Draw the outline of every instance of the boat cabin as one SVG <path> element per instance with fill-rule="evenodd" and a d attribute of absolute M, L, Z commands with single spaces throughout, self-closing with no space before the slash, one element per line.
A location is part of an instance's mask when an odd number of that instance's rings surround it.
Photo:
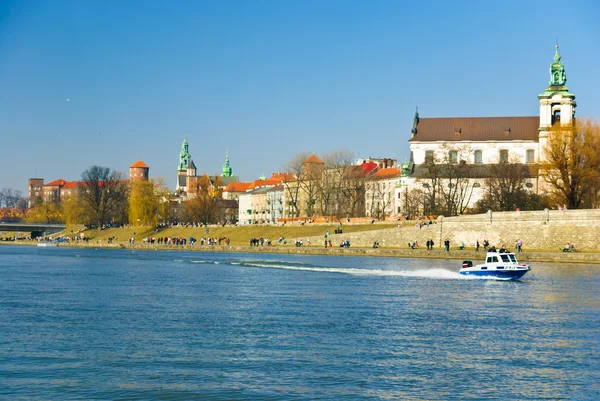
<path fill-rule="evenodd" d="M 488 252 L 487 255 L 486 259 L 486 263 L 501 263 L 514 264 L 518 263 L 516 258 L 514 254 L 512 253 L 504 253 Z"/>

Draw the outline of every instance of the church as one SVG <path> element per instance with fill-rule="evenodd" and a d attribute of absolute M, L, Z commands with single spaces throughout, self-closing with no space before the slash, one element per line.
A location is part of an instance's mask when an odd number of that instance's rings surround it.
<path fill-rule="evenodd" d="M 233 171 L 230 165 L 229 157 L 227 151 L 225 162 L 220 176 L 215 175 L 210 177 L 208 174 L 198 176 L 196 166 L 189 151 L 189 145 L 185 136 L 184 138 L 179 157 L 177 176 L 176 194 L 186 198 L 189 193 L 194 191 L 194 189 L 199 178 L 205 175 L 209 177 L 213 186 L 216 182 L 223 189 L 229 184 L 233 182 L 239 182 L 239 177 L 233 175 Z"/>
<path fill-rule="evenodd" d="M 409 173 L 402 178 L 397 190 L 397 213 L 402 213 L 400 189 L 423 189 L 428 184 L 423 180 L 427 174 L 427 165 L 433 161 L 440 163 L 458 163 L 462 161 L 476 166 L 484 166 L 505 161 L 523 163 L 533 167 L 544 161 L 544 151 L 550 131 L 556 125 L 571 126 L 575 123 L 576 96 L 565 87 L 567 79 L 564 64 L 556 45 L 554 59 L 550 66 L 550 84 L 539 96 L 539 116 L 509 117 L 471 117 L 421 118 L 417 110 L 414 117 L 410 141 L 410 156 Z M 472 178 L 473 193 L 469 200 L 470 208 L 482 197 L 485 183 L 482 176 Z M 527 185 L 532 190 L 541 190 L 537 168 L 530 168 L 533 173 Z"/>

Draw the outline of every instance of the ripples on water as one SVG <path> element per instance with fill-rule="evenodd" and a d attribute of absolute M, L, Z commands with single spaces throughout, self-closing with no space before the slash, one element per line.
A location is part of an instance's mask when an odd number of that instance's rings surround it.
<path fill-rule="evenodd" d="M 2 246 L 0 250 L 0 398 L 9 399 L 313 400 L 439 400 L 462 399 L 535 400 L 600 400 L 600 321 L 599 266 L 536 264 L 520 283 L 475 279 L 458 275 L 459 261 L 408 259 L 173 252 L 27 248 Z"/>

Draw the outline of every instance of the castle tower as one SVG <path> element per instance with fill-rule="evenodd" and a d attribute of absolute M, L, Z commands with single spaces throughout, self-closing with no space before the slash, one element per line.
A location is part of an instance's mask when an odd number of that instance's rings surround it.
<path fill-rule="evenodd" d="M 540 102 L 539 149 L 538 153 L 541 162 L 545 159 L 544 152 L 547 142 L 548 136 L 552 128 L 559 125 L 565 127 L 572 126 L 575 122 L 575 107 L 576 109 L 575 95 L 569 92 L 566 83 L 567 79 L 564 65 L 559 54 L 559 48 L 556 44 L 556 51 L 553 62 L 550 66 L 550 82 L 544 93 L 538 95 Z"/>
<path fill-rule="evenodd" d="M 31 208 L 35 206 L 36 200 L 43 198 L 43 194 L 44 178 L 29 178 L 28 181 L 28 207 Z"/>
<path fill-rule="evenodd" d="M 230 166 L 230 164 L 228 154 L 228 150 L 226 153 L 226 160 L 224 165 L 222 169 L 222 173 L 221 176 L 224 177 L 232 177 L 233 175 L 232 169 Z"/>
<path fill-rule="evenodd" d="M 129 167 L 130 177 L 130 181 L 148 181 L 149 177 L 149 167 L 143 161 L 139 160 L 133 164 Z"/>
<path fill-rule="evenodd" d="M 177 175 L 177 183 L 176 190 L 180 190 L 185 191 L 187 185 L 186 180 L 187 172 L 189 163 L 191 159 L 191 155 L 189 152 L 189 148 L 186 137 L 184 137 L 179 158 L 178 170 Z"/>

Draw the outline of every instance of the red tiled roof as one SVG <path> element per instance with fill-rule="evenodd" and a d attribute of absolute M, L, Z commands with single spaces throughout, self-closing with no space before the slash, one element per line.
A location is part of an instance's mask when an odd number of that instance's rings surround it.
<path fill-rule="evenodd" d="M 79 186 L 79 182 L 65 182 L 65 183 L 62 188 L 63 189 L 74 189 L 78 187 Z"/>
<path fill-rule="evenodd" d="M 461 118 L 421 118 L 418 123 L 416 134 L 408 142 L 429 141 L 501 141 L 524 140 L 538 141 L 539 117 L 532 116 L 530 117 L 483 117 Z"/>
<path fill-rule="evenodd" d="M 246 192 L 248 188 L 250 185 L 249 183 L 237 182 L 232 182 L 227 185 L 223 191 L 226 192 Z"/>
<path fill-rule="evenodd" d="M 150 168 L 141 160 L 139 160 L 137 161 L 128 168 Z"/>
<path fill-rule="evenodd" d="M 380 179 L 391 178 L 400 176 L 400 171 L 397 167 L 393 167 L 391 168 L 381 169 L 371 176 L 375 179 Z"/>
<path fill-rule="evenodd" d="M 252 190 L 258 188 L 270 186 L 275 186 L 279 184 L 280 184 L 281 180 L 277 179 L 267 179 L 265 180 L 256 180 L 251 183 L 248 188 L 248 190 Z"/>
<path fill-rule="evenodd" d="M 66 182 L 65 180 L 61 179 L 57 179 L 57 180 L 50 182 L 44 185 L 45 186 L 57 186 L 62 187 Z"/>
<path fill-rule="evenodd" d="M 370 173 L 378 167 L 377 163 L 373 162 L 365 162 L 360 165 L 356 168 L 362 170 L 365 174 L 369 174 Z"/>
<path fill-rule="evenodd" d="M 304 163 L 309 163 L 324 164 L 324 162 L 314 154 L 313 154 L 308 158 L 306 159 Z"/>

